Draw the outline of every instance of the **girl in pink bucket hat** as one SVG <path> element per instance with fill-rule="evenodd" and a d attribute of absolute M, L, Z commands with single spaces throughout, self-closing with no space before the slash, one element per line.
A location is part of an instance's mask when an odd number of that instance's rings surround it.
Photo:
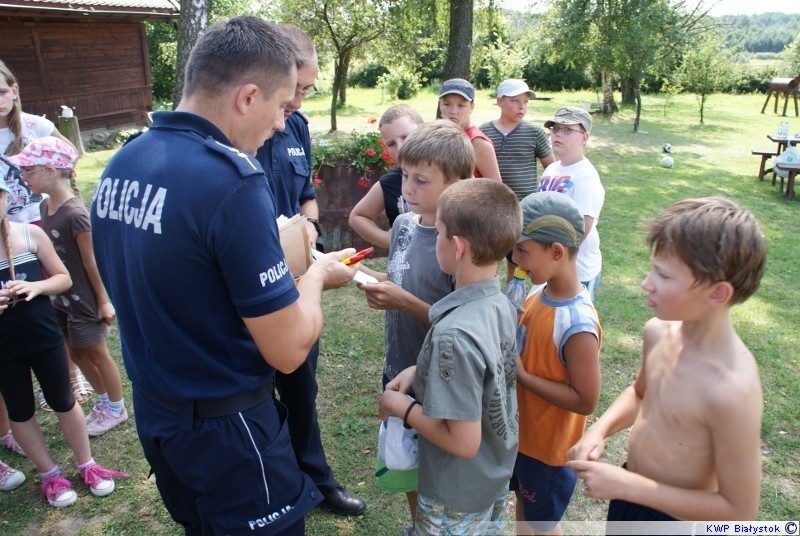
<path fill-rule="evenodd" d="M 106 342 L 109 326 L 114 320 L 115 312 L 98 272 L 93 253 L 88 211 L 82 201 L 75 181 L 76 175 L 74 170 L 77 154 L 71 145 L 55 137 L 44 137 L 32 142 L 19 154 L 8 159 L 23 170 L 23 178 L 33 191 L 47 196 L 41 204 L 42 225 L 71 276 L 73 284 L 69 291 L 60 293 L 53 301 L 55 312 L 65 338 L 68 355 L 87 377 L 99 399 L 87 419 L 89 436 L 101 435 L 129 419 L 124 405 L 121 376 L 118 367 L 110 355 Z"/>

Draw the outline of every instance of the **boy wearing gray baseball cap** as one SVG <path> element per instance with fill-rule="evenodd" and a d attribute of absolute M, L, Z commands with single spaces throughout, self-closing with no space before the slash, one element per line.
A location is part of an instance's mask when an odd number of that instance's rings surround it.
<path fill-rule="evenodd" d="M 584 219 L 584 238 L 581 244 L 577 259 L 578 273 L 580 280 L 587 288 L 592 299 L 596 288 L 600 281 L 602 268 L 602 256 L 600 248 L 600 240 L 597 225 L 604 202 L 605 194 L 598 172 L 584 153 L 592 128 L 592 117 L 587 111 L 579 107 L 569 106 L 558 109 L 552 118 L 544 123 L 545 128 L 550 129 L 552 149 L 558 160 L 546 168 L 539 182 L 539 191 L 551 191 L 564 194 L 575 200 Z"/>
<path fill-rule="evenodd" d="M 558 192 L 537 192 L 522 200 L 523 230 L 513 251 L 514 262 L 527 272 L 534 284 L 544 286 L 525 301 L 518 331 L 517 390 L 519 417 L 519 451 L 510 487 L 517 495 L 517 522 L 529 522 L 536 533 L 555 531 L 568 505 L 576 484 L 576 474 L 566 467 L 568 449 L 582 436 L 588 415 L 594 411 L 599 400 L 600 382 L 599 352 L 602 332 L 599 320 L 587 290 L 580 282 L 577 269 L 578 249 L 584 237 L 584 218 L 574 200 Z"/>

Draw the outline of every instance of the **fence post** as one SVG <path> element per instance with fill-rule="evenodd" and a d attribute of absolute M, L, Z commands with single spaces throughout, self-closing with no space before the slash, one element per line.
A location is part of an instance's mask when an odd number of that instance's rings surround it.
<path fill-rule="evenodd" d="M 57 130 L 74 145 L 77 150 L 79 156 L 84 155 L 85 151 L 80 132 L 78 118 L 74 116 L 70 117 L 58 116 Z"/>

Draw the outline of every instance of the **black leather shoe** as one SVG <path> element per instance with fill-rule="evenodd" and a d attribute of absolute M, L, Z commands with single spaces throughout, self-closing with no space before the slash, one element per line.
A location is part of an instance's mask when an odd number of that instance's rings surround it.
<path fill-rule="evenodd" d="M 345 516 L 355 516 L 363 514 L 366 508 L 365 502 L 352 492 L 341 487 L 337 487 L 334 491 L 325 494 L 323 504 L 326 507 L 334 513 Z"/>

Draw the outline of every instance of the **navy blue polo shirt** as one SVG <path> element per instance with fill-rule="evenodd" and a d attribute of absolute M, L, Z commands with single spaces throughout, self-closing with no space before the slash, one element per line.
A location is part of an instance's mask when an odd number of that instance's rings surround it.
<path fill-rule="evenodd" d="M 280 246 L 273 199 L 260 165 L 254 158 L 231 147 L 227 137 L 207 120 L 186 112 L 158 112 L 149 131 L 124 145 L 106 166 L 91 206 L 94 249 L 100 273 L 117 311 L 125 366 L 132 383 L 159 397 L 176 400 L 225 397 L 261 387 L 275 372 L 263 359 L 241 318 L 270 314 L 296 301 L 299 297 Z"/>
<path fill-rule="evenodd" d="M 290 217 L 300 212 L 300 205 L 310 199 L 316 199 L 316 194 L 311 175 L 312 159 L 310 134 L 306 117 L 300 113 L 294 112 L 286 119 L 284 131 L 275 133 L 257 152 L 256 158 L 261 164 L 266 174 L 275 198 L 277 213 Z"/>

